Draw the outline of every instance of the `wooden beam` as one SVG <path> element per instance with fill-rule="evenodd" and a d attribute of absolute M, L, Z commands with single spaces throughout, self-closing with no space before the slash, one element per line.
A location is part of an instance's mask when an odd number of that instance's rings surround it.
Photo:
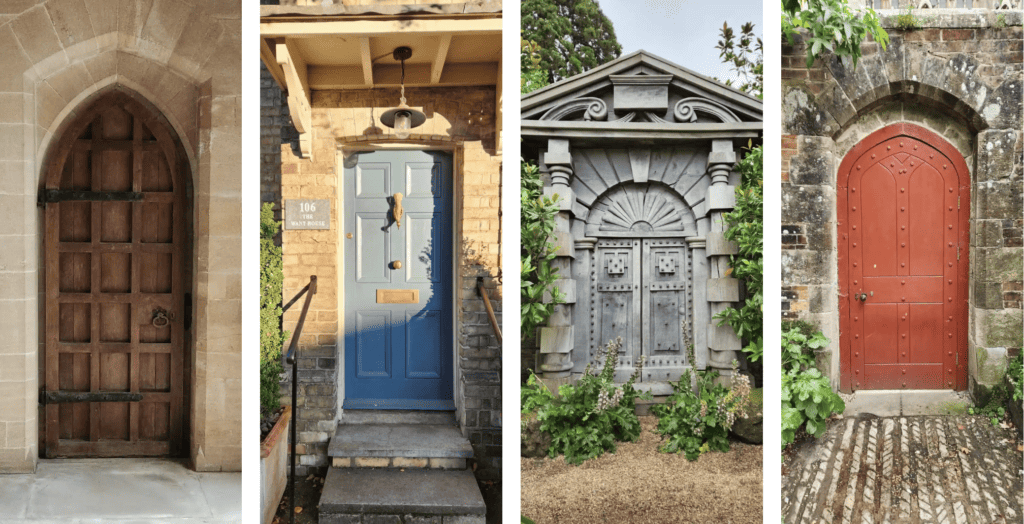
<path fill-rule="evenodd" d="M 278 85 L 280 89 L 286 90 L 286 81 L 284 77 L 284 73 L 274 54 L 274 48 L 276 48 L 276 43 L 271 46 L 266 39 L 260 38 L 261 47 L 260 51 L 262 63 L 264 63 L 272 77 Z"/>
<path fill-rule="evenodd" d="M 368 86 L 373 86 L 373 67 L 370 46 L 370 41 L 369 37 L 360 38 L 361 56 L 364 84 Z"/>
<path fill-rule="evenodd" d="M 308 67 L 296 46 L 294 39 L 286 38 L 277 43 L 276 54 L 277 60 L 284 72 L 287 88 L 287 96 L 289 108 L 293 124 L 300 135 L 300 150 L 304 158 L 311 158 L 312 133 L 311 114 L 311 91 L 308 80 Z"/>
<path fill-rule="evenodd" d="M 275 21 L 271 19 L 262 19 L 260 26 L 260 33 L 263 38 L 283 37 L 296 38 L 319 36 L 343 36 L 348 35 L 371 36 L 381 36 L 397 34 L 454 34 L 458 35 L 491 34 L 501 35 L 502 21 L 500 17 L 484 18 L 434 19 L 415 19 L 330 21 Z"/>
<path fill-rule="evenodd" d="M 481 86 L 496 85 L 500 71 L 498 63 L 447 63 L 438 83 L 431 83 L 431 64 L 406 64 L 406 87 L 473 86 Z M 309 87 L 316 90 L 367 88 L 361 66 L 309 66 Z M 383 64 L 374 66 L 374 87 L 399 87 L 401 79 L 401 69 L 399 65 Z"/>
<path fill-rule="evenodd" d="M 432 65 L 430 83 L 433 84 L 438 84 L 440 81 L 445 62 L 452 38 L 452 34 L 445 34 L 440 37 L 439 42 L 438 49 Z"/>

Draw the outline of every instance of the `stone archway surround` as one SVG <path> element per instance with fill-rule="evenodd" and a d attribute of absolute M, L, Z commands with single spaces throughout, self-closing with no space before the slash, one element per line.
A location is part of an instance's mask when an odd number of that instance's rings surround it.
<path fill-rule="evenodd" d="M 915 122 L 949 140 L 964 157 L 972 174 L 968 353 L 970 389 L 995 379 L 984 364 L 990 357 L 1005 355 L 1007 348 L 1020 347 L 1021 310 L 1012 293 L 1020 287 L 1021 145 L 1021 81 L 1018 74 L 995 78 L 973 54 L 961 53 L 944 56 L 920 51 L 925 42 L 911 42 L 902 34 L 894 32 L 888 51 L 870 47 L 855 69 L 849 60 L 824 59 L 808 72 L 808 80 L 785 82 L 783 89 L 783 317 L 817 322 L 833 345 L 818 355 L 818 366 L 839 386 L 839 339 L 836 261 L 835 184 L 840 160 L 861 138 L 894 122 Z M 797 45 L 790 54 L 797 55 L 801 51 Z"/>
<path fill-rule="evenodd" d="M 30 8 L 0 27 L 0 48 L 9 50 L 0 61 L 6 73 L 0 83 L 0 139 L 0 202 L 4 210 L 4 251 L 0 258 L 5 289 L 13 291 L 1 306 L 5 332 L 14 333 L 0 344 L 0 367 L 9 371 L 0 378 L 4 398 L 0 418 L 5 437 L 0 440 L 0 473 L 33 471 L 39 455 L 38 408 L 42 346 L 39 330 L 43 302 L 36 290 L 42 290 L 42 216 L 35 204 L 49 146 L 65 124 L 74 120 L 76 109 L 108 90 L 125 89 L 136 93 L 163 114 L 181 140 L 193 174 L 195 234 L 193 264 L 196 270 L 192 294 L 194 298 L 192 402 L 188 407 L 191 428 L 189 457 L 194 468 L 201 471 L 240 470 L 240 374 L 235 373 L 240 354 L 240 222 L 239 59 L 240 8 L 222 3 L 206 6 L 156 5 L 86 1 L 88 12 L 74 11 L 57 1 Z M 224 336 L 214 342 L 207 338 L 212 331 Z"/>

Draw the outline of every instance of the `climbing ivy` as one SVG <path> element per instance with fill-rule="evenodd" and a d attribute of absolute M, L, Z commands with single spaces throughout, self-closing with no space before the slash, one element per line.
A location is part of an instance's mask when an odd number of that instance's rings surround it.
<path fill-rule="evenodd" d="M 554 284 L 558 276 L 558 269 L 551 266 L 555 256 L 555 247 L 551 242 L 557 211 L 557 195 L 550 197 L 543 196 L 543 184 L 537 166 L 524 161 L 521 166 L 521 334 L 524 339 L 533 339 L 536 328 L 547 322 L 553 311 L 556 304 L 561 303 L 564 297 Z M 545 293 L 550 294 L 550 299 L 545 302 Z"/>
<path fill-rule="evenodd" d="M 283 273 L 282 248 L 275 243 L 274 239 L 280 228 L 280 222 L 274 219 L 273 205 L 265 202 L 261 210 L 260 235 L 261 280 L 260 341 L 260 396 L 261 410 L 267 413 L 272 413 L 280 407 L 280 381 L 283 368 L 281 361 L 283 344 L 287 333 L 281 330 Z"/>
<path fill-rule="evenodd" d="M 748 343 L 743 349 L 751 363 L 759 361 L 763 354 L 763 145 L 751 149 L 736 166 L 742 177 L 741 184 L 736 191 L 736 204 L 733 211 L 724 215 L 728 228 L 725 233 L 726 238 L 737 243 L 739 253 L 731 257 L 733 275 L 745 283 L 748 296 L 742 305 L 721 311 L 715 318 L 732 327 L 736 334 Z"/>
<path fill-rule="evenodd" d="M 881 26 L 876 12 L 870 6 L 859 12 L 850 8 L 846 0 L 782 0 L 782 31 L 791 45 L 795 42 L 793 36 L 801 27 L 809 32 L 807 40 L 806 65 L 809 69 L 815 60 L 828 51 L 840 57 L 850 57 L 855 67 L 861 55 L 861 44 L 869 35 L 884 49 L 888 46 L 889 36 Z"/>

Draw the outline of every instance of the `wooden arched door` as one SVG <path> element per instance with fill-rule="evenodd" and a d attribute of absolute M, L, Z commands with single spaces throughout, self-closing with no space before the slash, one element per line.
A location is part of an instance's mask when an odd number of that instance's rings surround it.
<path fill-rule="evenodd" d="M 866 137 L 845 156 L 838 174 L 837 189 L 840 303 L 841 387 L 847 391 L 861 389 L 966 389 L 967 370 L 966 349 L 970 175 L 962 155 L 943 138 L 919 126 L 904 123 L 888 126 Z"/>
<path fill-rule="evenodd" d="M 45 209 L 45 378 L 41 401 L 45 404 L 45 456 L 52 457 L 166 456 L 178 454 L 183 448 L 185 409 L 186 328 L 192 314 L 185 298 L 191 290 L 189 176 L 176 136 L 162 118 L 124 92 L 115 90 L 87 106 L 55 142 L 48 159 L 40 202 Z"/>

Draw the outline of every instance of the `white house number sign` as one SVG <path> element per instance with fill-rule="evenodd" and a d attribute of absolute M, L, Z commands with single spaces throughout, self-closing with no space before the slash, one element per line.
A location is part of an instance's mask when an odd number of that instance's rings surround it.
<path fill-rule="evenodd" d="M 326 199 L 320 200 L 285 200 L 285 229 L 292 230 L 330 230 L 330 201 Z"/>

